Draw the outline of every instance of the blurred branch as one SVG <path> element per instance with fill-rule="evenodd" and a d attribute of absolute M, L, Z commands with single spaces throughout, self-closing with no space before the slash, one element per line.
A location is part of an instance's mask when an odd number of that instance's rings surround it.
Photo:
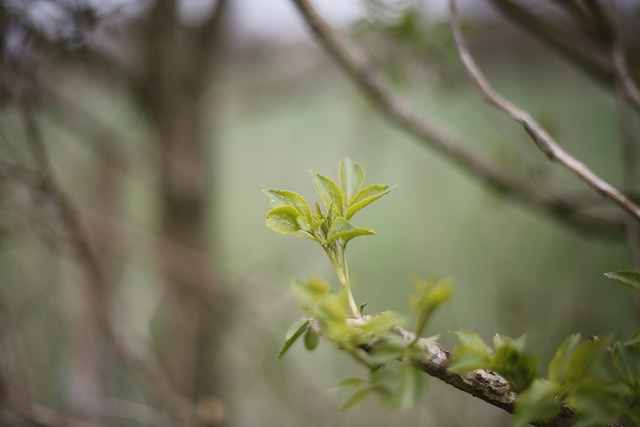
<path fill-rule="evenodd" d="M 11 402 L 10 409 L 24 419 L 36 426 L 41 427 L 103 427 L 102 425 L 92 421 L 75 419 L 62 414 L 50 408 L 30 401 L 27 405 L 17 402 Z"/>
<path fill-rule="evenodd" d="M 431 376 L 435 377 L 457 388 L 509 413 L 513 413 L 516 406 L 517 395 L 511 391 L 508 381 L 497 373 L 484 370 L 477 370 L 461 374 L 449 372 L 447 368 L 451 353 L 445 349 L 438 343 L 432 340 L 420 338 L 416 342 L 415 346 L 423 351 L 422 357 L 413 360 L 417 368 Z M 573 425 L 573 419 L 575 412 L 570 408 L 565 406 L 559 415 L 545 423 L 533 423 L 533 425 L 543 427 L 567 427 Z M 416 339 L 413 333 L 398 327 L 393 330 L 407 342 L 412 342 Z M 608 426 L 622 427 L 620 423 L 615 422 Z"/>
<path fill-rule="evenodd" d="M 622 86 L 628 99 L 634 103 L 636 107 L 640 107 L 640 90 L 633 79 L 629 70 L 624 47 L 619 37 L 616 37 L 612 49 L 612 56 L 617 80 Z"/>
<path fill-rule="evenodd" d="M 115 321 L 105 293 L 107 286 L 97 259 L 94 255 L 90 244 L 81 226 L 77 210 L 61 189 L 54 177 L 47 151 L 42 139 L 29 99 L 22 92 L 17 94 L 17 99 L 27 130 L 29 147 L 37 163 L 39 178 L 39 189 L 48 196 L 58 210 L 61 224 L 67 233 L 68 243 L 72 249 L 79 265 L 87 276 L 87 285 L 91 287 L 89 293 L 96 296 L 95 301 L 91 301 L 99 326 L 106 337 L 123 359 L 137 371 L 148 384 L 149 388 L 157 395 L 175 425 L 190 425 L 192 416 L 189 404 L 173 391 L 151 354 L 135 347 Z"/>
<path fill-rule="evenodd" d="M 597 80 L 609 85 L 613 82 L 611 65 L 606 57 L 594 55 L 593 51 L 586 48 L 584 43 L 557 27 L 549 23 L 529 10 L 523 5 L 510 0 L 489 0 L 502 13 L 519 27 L 528 31 L 552 48 L 560 53 Z"/>
<path fill-rule="evenodd" d="M 640 221 L 640 207 L 628 198 L 620 191 L 602 179 L 585 165 L 563 149 L 529 114 L 495 92 L 475 62 L 469 51 L 459 26 L 457 9 L 455 0 L 449 0 L 449 7 L 451 18 L 450 22 L 455 43 L 458 53 L 472 80 L 478 87 L 487 101 L 492 104 L 522 125 L 539 149 L 548 157 L 550 161 L 559 163 L 572 172 L 591 187 L 599 194 L 609 199 Z"/>
<path fill-rule="evenodd" d="M 639 180 L 638 157 L 638 140 L 633 128 L 634 122 L 634 117 L 630 109 L 629 103 L 633 103 L 640 108 L 640 91 L 632 79 L 627 66 L 624 49 L 620 36 L 616 33 L 612 21 L 607 21 L 614 36 L 611 48 L 611 54 L 615 69 L 616 81 L 614 93 L 620 126 L 622 147 L 621 152 L 622 156 L 621 161 L 623 176 L 623 186 L 636 191 Z M 627 240 L 632 262 L 633 268 L 640 269 L 640 223 L 627 216 L 626 221 L 626 230 Z"/>
<path fill-rule="evenodd" d="M 496 164 L 465 147 L 466 144 L 448 130 L 412 114 L 409 109 L 393 96 L 375 70 L 371 68 L 361 54 L 348 48 L 338 35 L 319 15 L 308 0 L 292 0 L 317 39 L 353 82 L 370 100 L 382 115 L 423 145 L 436 149 L 470 174 L 498 192 L 528 206 L 541 211 L 567 225 L 580 231 L 601 236 L 614 236 L 619 239 L 624 231 L 624 223 L 583 212 L 580 206 L 569 203 L 561 197 L 548 195 L 537 187 L 507 174 Z"/>

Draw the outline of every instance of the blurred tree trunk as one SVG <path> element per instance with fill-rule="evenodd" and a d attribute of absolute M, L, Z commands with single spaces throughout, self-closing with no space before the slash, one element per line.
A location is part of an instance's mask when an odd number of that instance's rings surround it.
<path fill-rule="evenodd" d="M 189 27 L 180 22 L 175 0 L 158 0 L 148 16 L 144 29 L 142 51 L 144 63 L 143 77 L 138 86 L 138 93 L 152 128 L 152 136 L 160 162 L 160 193 L 161 237 L 195 250 L 209 252 L 207 245 L 211 216 L 208 209 L 210 195 L 209 178 L 212 141 L 206 131 L 207 127 L 205 96 L 208 82 L 220 63 L 222 18 L 225 7 L 224 1 L 218 1 L 212 14 L 202 25 Z M 205 417 L 208 425 L 221 425 L 225 414 L 217 399 L 220 394 L 220 369 L 216 369 L 216 331 L 223 320 L 224 313 L 212 312 L 184 281 L 197 280 L 212 287 L 220 287 L 219 281 L 210 269 L 195 275 L 178 279 L 166 270 L 165 279 L 167 285 L 163 303 L 158 316 L 159 328 L 158 347 L 160 357 L 176 390 L 195 402 L 202 399 L 208 406 Z M 173 255 L 160 251 L 159 257 L 160 267 L 169 263 L 162 261 Z"/>

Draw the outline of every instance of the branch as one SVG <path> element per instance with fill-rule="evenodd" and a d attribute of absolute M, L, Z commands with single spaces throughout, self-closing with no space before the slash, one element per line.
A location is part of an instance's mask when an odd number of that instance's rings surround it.
<path fill-rule="evenodd" d="M 527 30 L 550 47 L 560 53 L 595 79 L 608 85 L 612 84 L 612 69 L 606 58 L 595 56 L 592 52 L 585 48 L 584 43 L 576 40 L 556 27 L 551 25 L 525 8 L 511 0 L 489 0 L 507 17 L 521 28 Z"/>
<path fill-rule="evenodd" d="M 640 207 L 635 204 L 620 191 L 602 179 L 584 164 L 568 153 L 526 112 L 498 94 L 491 86 L 475 62 L 469 51 L 461 31 L 458 20 L 458 14 L 455 0 L 450 0 L 449 4 L 451 27 L 456 47 L 460 57 L 472 80 L 478 87 L 487 101 L 492 104 L 522 125 L 539 149 L 548 157 L 550 161 L 559 163 L 572 172 L 602 196 L 609 199 L 638 220 L 640 220 Z"/>
<path fill-rule="evenodd" d="M 536 209 L 577 230 L 603 236 L 614 236 L 619 239 L 624 233 L 624 224 L 619 221 L 607 219 L 596 215 L 581 212 L 579 206 L 569 203 L 561 197 L 551 196 L 540 190 L 535 186 L 508 175 L 497 165 L 466 147 L 464 142 L 448 130 L 426 120 L 418 118 L 402 103 L 394 98 L 377 73 L 360 54 L 349 49 L 334 30 L 326 23 L 314 9 L 309 0 L 292 0 L 318 41 L 338 64 L 352 81 L 372 103 L 384 117 L 421 144 L 439 151 L 472 176 L 483 181 L 486 185 L 523 204 Z"/>
<path fill-rule="evenodd" d="M 480 369 L 466 373 L 452 373 L 447 370 L 451 353 L 445 349 L 438 343 L 432 340 L 421 338 L 414 343 L 423 353 L 422 357 L 413 360 L 418 369 L 455 387 L 509 413 L 513 413 L 516 406 L 517 395 L 511 391 L 508 381 L 497 373 Z M 545 423 L 534 423 L 533 425 L 543 427 L 566 427 L 572 425 L 575 412 L 570 408 L 565 406 L 559 415 Z M 414 342 L 415 334 L 397 326 L 393 331 L 408 342 Z M 608 426 L 622 427 L 620 423 L 615 422 Z"/>

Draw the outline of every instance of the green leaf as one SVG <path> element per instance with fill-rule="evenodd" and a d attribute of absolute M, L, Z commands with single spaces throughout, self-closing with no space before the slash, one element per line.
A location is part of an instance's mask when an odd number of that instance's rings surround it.
<path fill-rule="evenodd" d="M 294 235 L 298 237 L 304 237 L 314 239 L 312 235 L 305 229 L 311 228 L 303 216 L 299 214 L 298 210 L 294 207 L 289 205 L 284 205 L 273 208 L 267 214 L 266 223 L 269 228 L 279 233 Z"/>
<path fill-rule="evenodd" d="M 339 238 L 343 240 L 346 243 L 353 238 L 366 235 L 375 235 L 376 233 L 373 229 L 364 227 L 357 227 L 352 225 L 345 219 L 337 216 L 328 232 L 327 239 L 322 245 L 326 245 Z"/>
<path fill-rule="evenodd" d="M 270 198 L 270 203 L 272 207 L 287 206 L 294 206 L 300 215 L 304 216 L 308 223 L 313 223 L 313 218 L 312 213 L 309 205 L 303 197 L 296 193 L 288 190 L 267 189 L 262 191 Z"/>
<path fill-rule="evenodd" d="M 495 353 L 491 365 L 491 369 L 503 375 L 509 382 L 513 390 L 517 393 L 524 391 L 532 382 L 537 376 L 538 371 L 537 366 L 537 362 L 534 356 L 526 354 L 522 352 L 525 342 L 524 336 L 517 340 L 497 334 L 494 338 Z"/>
<path fill-rule="evenodd" d="M 622 403 L 625 399 L 618 394 L 616 389 L 592 379 L 588 379 L 568 395 L 566 402 L 577 411 L 573 425 L 575 427 L 594 427 L 607 425 L 617 419 L 622 410 Z"/>
<path fill-rule="evenodd" d="M 346 203 L 348 204 L 359 190 L 364 180 L 364 172 L 362 168 L 359 164 L 355 163 L 348 158 L 344 158 L 339 165 L 339 180 L 342 193 L 346 198 Z"/>
<path fill-rule="evenodd" d="M 303 341 L 306 349 L 310 351 L 314 350 L 318 345 L 320 341 L 320 335 L 319 335 L 314 331 L 310 328 L 307 328 Z"/>
<path fill-rule="evenodd" d="M 367 386 L 367 387 L 358 390 L 354 393 L 351 396 L 342 406 L 340 409 L 343 412 L 347 412 L 353 409 L 357 406 L 364 401 L 364 399 L 371 393 L 371 388 Z"/>
<path fill-rule="evenodd" d="M 383 343 L 374 347 L 370 354 L 371 360 L 378 364 L 384 364 L 390 361 L 398 359 L 404 356 L 406 349 L 406 342 L 404 345 L 400 346 L 392 344 Z"/>
<path fill-rule="evenodd" d="M 309 326 L 309 318 L 302 318 L 291 325 L 288 330 L 285 336 L 285 340 L 278 354 L 278 358 L 281 358 L 291 346 Z"/>
<path fill-rule="evenodd" d="M 453 333 L 463 344 L 453 349 L 453 354 L 449 361 L 448 370 L 452 372 L 462 372 L 471 371 L 477 369 L 489 369 L 491 364 L 492 351 L 480 337 L 475 333 L 468 331 L 458 331 Z"/>
<path fill-rule="evenodd" d="M 391 330 L 397 326 L 401 326 L 404 322 L 403 316 L 393 311 L 385 311 L 375 315 L 362 318 L 360 319 L 366 319 L 362 324 L 357 326 L 364 334 L 372 334 L 376 336 L 379 336 Z"/>
<path fill-rule="evenodd" d="M 310 170 L 313 180 L 315 189 L 325 204 L 326 208 L 335 210 L 339 216 L 344 216 L 344 197 L 338 185 L 330 179 L 314 172 Z"/>
<path fill-rule="evenodd" d="M 612 360 L 618 372 L 627 383 L 635 387 L 640 381 L 640 349 L 638 346 L 628 345 L 624 345 L 618 342 L 614 346 L 612 352 Z"/>
<path fill-rule="evenodd" d="M 625 345 L 632 346 L 636 346 L 640 345 L 640 328 L 634 331 L 629 338 L 625 341 Z"/>
<path fill-rule="evenodd" d="M 605 273 L 606 277 L 616 280 L 636 290 L 636 291 L 640 291 L 640 272 L 628 270 L 623 270 L 621 271 Z"/>
<path fill-rule="evenodd" d="M 388 185 L 383 185 L 375 184 L 366 187 L 358 191 L 350 202 L 349 202 L 346 214 L 346 219 L 349 219 L 358 211 L 387 194 L 395 188 Z"/>
<path fill-rule="evenodd" d="M 565 381 L 566 372 L 571 356 L 580 342 L 581 338 L 580 334 L 573 334 L 564 341 L 558 348 L 555 354 L 549 364 L 548 371 L 549 380 L 559 383 L 564 383 Z"/>
<path fill-rule="evenodd" d="M 414 406 L 418 399 L 421 389 L 420 385 L 422 380 L 423 374 L 416 369 L 408 358 L 407 358 L 402 361 L 400 368 L 400 383 L 398 392 L 400 407 L 404 409 Z"/>
<path fill-rule="evenodd" d="M 523 427 L 534 421 L 545 421 L 551 419 L 559 413 L 562 407 L 562 402 L 555 396 L 560 392 L 561 388 L 557 383 L 540 379 L 536 379 L 529 388 L 519 395 L 514 414 L 514 427 Z"/>
<path fill-rule="evenodd" d="M 571 355 L 567 365 L 564 378 L 564 382 L 570 386 L 578 384 L 582 380 L 592 371 L 601 360 L 603 355 L 606 350 L 608 340 L 604 339 L 588 340 L 581 343 Z"/>
<path fill-rule="evenodd" d="M 340 381 L 336 387 L 329 390 L 332 392 L 339 392 L 351 388 L 357 387 L 362 385 L 367 382 L 365 379 L 357 377 L 346 377 Z"/>

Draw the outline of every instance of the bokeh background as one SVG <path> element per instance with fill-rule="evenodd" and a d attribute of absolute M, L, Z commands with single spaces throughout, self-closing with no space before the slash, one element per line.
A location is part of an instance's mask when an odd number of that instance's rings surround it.
<path fill-rule="evenodd" d="M 347 156 L 364 166 L 368 183 L 399 184 L 397 189 L 355 218 L 357 225 L 374 227 L 379 235 L 360 239 L 350 245 L 350 265 L 357 301 L 367 301 L 369 312 L 390 309 L 405 313 L 412 277 L 451 276 L 458 292 L 427 327 L 448 349 L 456 345 L 449 331 L 472 329 L 488 340 L 496 333 L 528 337 L 528 349 L 540 358 L 543 371 L 556 346 L 571 333 L 626 336 L 638 322 L 630 291 L 606 279 L 602 273 L 631 267 L 625 240 L 577 231 L 538 211 L 502 195 L 392 125 L 366 99 L 316 43 L 291 3 L 284 0 L 228 0 L 222 9 L 216 1 L 4 1 L 0 3 L 3 50 L 0 128 L 2 164 L 37 172 L 21 102 L 30 102 L 58 184 L 72 203 L 102 271 L 117 325 L 135 342 L 150 349 L 176 391 L 194 403 L 206 425 L 250 426 L 455 426 L 510 425 L 509 415 L 431 378 L 417 407 L 391 412 L 372 399 L 346 415 L 338 411 L 346 395 L 328 391 L 345 376 L 366 375 L 365 369 L 325 342 L 311 354 L 297 344 L 280 360 L 275 359 L 287 327 L 299 317 L 298 303 L 289 288 L 290 279 L 316 275 L 338 284 L 324 253 L 308 240 L 274 234 L 263 223 L 269 205 L 262 188 L 287 188 L 316 201 L 308 169 L 336 178 L 338 161 Z M 0 295 L 2 302 L 2 386 L 8 396 L 24 396 L 60 414 L 106 426 L 170 425 L 152 387 L 118 356 L 98 328 L 85 281 L 54 198 L 17 174 L 3 173 L 0 183 Z M 484 103 L 462 69 L 450 39 L 445 1 L 318 1 L 318 10 L 353 46 L 366 50 L 397 96 L 410 104 L 413 112 L 454 130 L 474 148 L 518 177 L 567 194 L 590 194 L 586 187 L 540 154 L 519 127 Z M 615 185 L 622 182 L 620 128 L 613 93 L 506 19 L 488 2 L 462 2 L 465 31 L 474 54 L 496 89 L 534 115 L 565 147 Z M 608 205 L 594 199 L 598 212 Z"/>

